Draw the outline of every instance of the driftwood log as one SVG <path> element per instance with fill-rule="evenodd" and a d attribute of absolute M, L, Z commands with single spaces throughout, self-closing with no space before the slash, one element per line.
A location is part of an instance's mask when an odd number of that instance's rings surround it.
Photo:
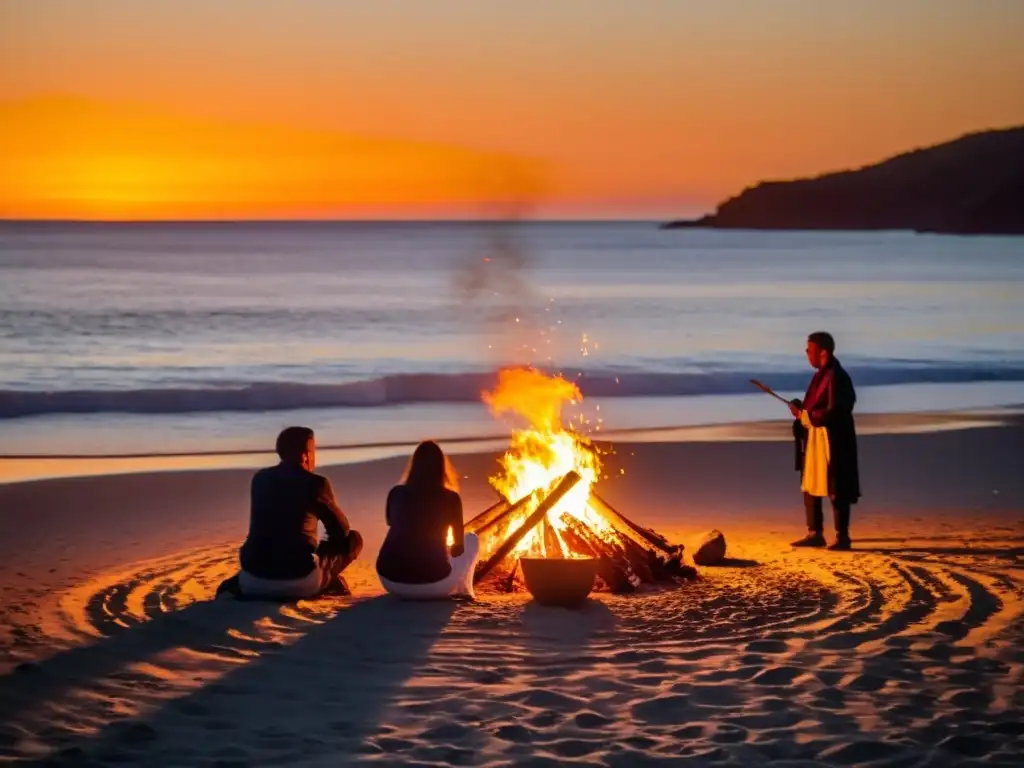
<path fill-rule="evenodd" d="M 526 535 L 544 519 L 550 509 L 561 500 L 563 496 L 581 480 L 580 475 L 574 471 L 570 471 L 561 479 L 556 487 L 539 503 L 537 507 L 517 530 L 507 537 L 504 541 L 481 566 L 476 569 L 474 577 L 474 583 L 478 583 L 490 573 L 492 569 L 509 555 Z"/>
<path fill-rule="evenodd" d="M 650 558 L 653 552 L 639 546 L 627 536 L 618 533 L 610 543 L 618 549 L 636 574 L 641 583 L 652 583 L 656 581 Z"/>
<path fill-rule="evenodd" d="M 641 582 L 627 558 L 611 544 L 604 541 L 579 520 L 564 514 L 560 520 L 576 538 L 585 542 L 588 547 L 599 558 L 598 574 L 612 592 L 629 592 L 637 588 Z"/>
<path fill-rule="evenodd" d="M 640 526 L 619 512 L 611 505 L 597 494 L 592 492 L 591 500 L 607 518 L 611 518 L 612 525 L 618 529 L 626 528 L 652 546 L 668 555 L 673 555 L 682 549 L 681 545 L 672 545 L 666 538 L 655 532 Z"/>

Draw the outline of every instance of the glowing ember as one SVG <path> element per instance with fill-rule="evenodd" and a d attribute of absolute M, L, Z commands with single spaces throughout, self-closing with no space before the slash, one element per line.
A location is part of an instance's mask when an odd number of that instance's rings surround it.
<path fill-rule="evenodd" d="M 566 529 L 563 514 L 575 518 L 603 539 L 614 530 L 601 514 L 591 507 L 591 487 L 600 474 L 600 460 L 596 449 L 586 437 L 564 429 L 561 419 L 563 405 L 583 400 L 576 384 L 559 377 L 548 376 L 534 369 L 516 368 L 501 371 L 496 389 L 483 393 L 483 399 L 496 417 L 511 415 L 524 425 L 513 433 L 510 447 L 501 460 L 501 471 L 490 479 L 491 484 L 511 503 L 533 494 L 533 499 L 483 544 L 485 552 L 521 526 L 543 497 L 553 489 L 567 472 L 574 469 L 582 479 L 548 514 L 546 521 L 527 534 L 512 553 L 517 556 L 569 557 L 579 556 L 566 543 L 561 533 Z"/>

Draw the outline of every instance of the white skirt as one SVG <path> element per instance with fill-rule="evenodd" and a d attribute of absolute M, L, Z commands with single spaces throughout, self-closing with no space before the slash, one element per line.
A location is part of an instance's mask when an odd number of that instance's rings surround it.
<path fill-rule="evenodd" d="M 438 582 L 419 584 L 396 583 L 378 575 L 382 584 L 387 592 L 401 598 L 419 600 L 441 599 L 454 595 L 463 595 L 474 598 L 473 577 L 476 563 L 478 559 L 480 546 L 478 537 L 471 532 L 464 535 L 464 552 L 456 557 L 449 556 L 451 571 L 449 575 Z"/>

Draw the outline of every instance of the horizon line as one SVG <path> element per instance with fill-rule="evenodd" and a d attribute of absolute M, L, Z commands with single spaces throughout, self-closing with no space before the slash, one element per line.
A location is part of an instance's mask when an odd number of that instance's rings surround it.
<path fill-rule="evenodd" d="M 670 220 L 664 217 L 542 217 L 476 218 L 470 217 L 430 218 L 397 217 L 367 218 L 314 218 L 216 219 L 212 218 L 196 219 L 87 219 L 65 218 L 8 218 L 0 216 L 0 225 L 124 225 L 135 226 L 158 225 L 227 225 L 252 224 L 256 225 L 303 224 L 464 224 L 501 223 L 658 223 Z"/>

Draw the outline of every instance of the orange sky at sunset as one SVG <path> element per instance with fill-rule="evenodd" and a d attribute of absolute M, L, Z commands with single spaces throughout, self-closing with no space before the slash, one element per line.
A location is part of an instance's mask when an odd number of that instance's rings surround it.
<path fill-rule="evenodd" d="M 1024 27 L 1024 3 L 1013 0 L 865 0 L 861 2 L 641 0 L 483 3 L 460 0 L 346 2 L 342 0 L 147 0 L 5 0 L 0 12 L 0 215 L 7 218 L 323 218 L 487 215 L 496 196 L 529 197 L 537 215 L 650 217 L 703 213 L 724 197 L 761 178 L 789 177 L 873 162 L 895 152 L 956 137 L 963 132 L 1024 123 L 1024 51 L 1016 31 Z"/>

